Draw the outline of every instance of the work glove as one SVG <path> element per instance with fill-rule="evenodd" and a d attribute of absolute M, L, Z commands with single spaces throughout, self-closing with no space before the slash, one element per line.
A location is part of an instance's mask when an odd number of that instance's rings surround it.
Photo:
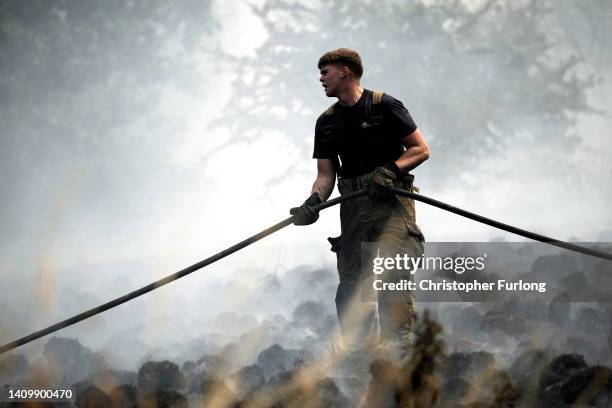
<path fill-rule="evenodd" d="M 319 217 L 319 211 L 312 208 L 314 206 L 323 203 L 318 193 L 314 193 L 299 207 L 295 207 L 290 209 L 290 214 L 294 216 L 294 220 L 293 221 L 294 225 L 308 225 L 313 223 L 317 221 Z"/>
<path fill-rule="evenodd" d="M 398 180 L 402 175 L 401 171 L 395 162 L 389 162 L 383 166 L 377 167 L 374 172 L 367 190 L 369 198 L 379 201 L 383 201 L 391 199 L 394 195 L 391 189 L 393 187 L 394 181 Z"/>

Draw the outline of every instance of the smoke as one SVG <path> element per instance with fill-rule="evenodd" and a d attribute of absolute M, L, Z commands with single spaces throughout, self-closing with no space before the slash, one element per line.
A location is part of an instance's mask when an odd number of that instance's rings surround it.
<path fill-rule="evenodd" d="M 424 194 L 501 221 L 561 239 L 610 241 L 612 228 L 608 202 L 612 194 L 610 165 L 610 63 L 609 2 L 392 2 L 381 4 L 366 2 L 186 2 L 153 1 L 146 5 L 91 2 L 3 2 L 0 8 L 0 195 L 3 199 L 0 214 L 0 342 L 5 343 L 121 295 L 211 255 L 287 217 L 288 209 L 307 198 L 316 171 L 311 156 L 314 120 L 332 101 L 324 99 L 317 82 L 316 60 L 326 49 L 351 45 L 361 53 L 365 66 L 364 87 L 383 90 L 403 101 L 432 148 L 432 158 L 413 172 Z M 338 208 L 332 208 L 309 228 L 290 227 L 171 285 L 58 333 L 61 339 L 40 339 L 3 358 L 2 372 L 19 381 L 55 380 L 60 371 L 93 395 L 132 400 L 139 397 L 138 372 L 146 362 L 172 361 L 185 379 L 156 397 L 177 401 L 197 393 L 220 399 L 242 398 L 271 384 L 290 384 L 283 390 L 290 396 L 297 383 L 319 396 L 356 401 L 369 386 L 345 375 L 331 383 L 324 377 L 292 380 L 280 371 L 299 371 L 294 358 L 317 362 L 337 348 L 334 258 L 324 237 L 338 235 Z M 467 359 L 491 361 L 479 352 L 494 354 L 495 366 L 510 370 L 512 383 L 520 389 L 535 387 L 523 367 L 546 367 L 560 353 L 580 353 L 586 363 L 561 376 L 601 376 L 593 367 L 609 358 L 609 312 L 603 304 L 569 304 L 562 300 L 550 305 L 423 304 L 443 326 L 446 354 L 464 353 Z M 418 223 L 429 241 L 483 241 L 515 237 L 417 203 Z M 92 361 L 81 371 L 70 365 L 59 367 L 52 350 Z M 257 361 L 263 351 L 282 362 L 272 377 Z M 484 382 L 509 390 L 503 377 L 482 368 Z M 440 387 L 461 394 L 463 377 L 454 375 Z M 607 276 L 592 277 L 608 288 Z M 361 381 L 371 375 L 366 363 Z M 216 380 L 202 373 L 218 371 Z M 581 283 L 579 275 L 567 284 Z"/>
<path fill-rule="evenodd" d="M 41 352 L 23 349 L 12 352 L 0 360 L 1 377 L 7 385 L 71 386 L 78 391 L 77 398 L 115 398 L 126 393 L 131 399 L 149 400 L 178 399 L 194 403 L 203 399 L 223 405 L 242 401 L 249 406 L 271 406 L 275 401 L 291 406 L 307 400 L 334 401 L 341 406 L 354 406 L 363 400 L 375 405 L 392 394 L 414 402 L 418 406 L 429 406 L 436 401 L 460 401 L 465 404 L 487 401 L 540 401 L 545 404 L 566 403 L 582 398 L 600 407 L 610 399 L 609 379 L 610 349 L 612 312 L 607 303 L 572 303 L 567 293 L 547 301 L 526 301 L 520 293 L 494 302 L 416 302 L 419 315 L 411 338 L 407 338 L 403 351 L 362 341 L 341 342 L 333 301 L 337 280 L 332 270 L 300 267 L 281 274 L 250 270 L 240 272 L 258 274 L 258 278 L 213 283 L 210 295 L 225 302 L 217 302 L 196 325 L 183 326 L 165 321 L 159 314 L 155 314 L 153 339 L 145 319 L 125 321 L 126 312 L 112 311 L 102 317 L 105 323 L 83 321 L 78 340 L 69 338 L 70 330 L 46 340 Z M 593 291 L 604 262 L 585 257 L 579 262 L 562 254 L 543 254 L 524 245 L 503 244 L 498 254 L 505 253 L 507 265 L 519 260 L 520 267 L 545 279 L 553 277 L 563 282 L 580 272 Z M 559 363 L 568 359 L 578 364 L 569 369 Z M 502 262 L 492 263 L 490 270 L 504 267 Z M 467 244 L 463 250 L 476 251 L 477 245 Z M 173 335 L 164 335 L 159 328 L 167 328 Z M 348 343 L 361 344 L 358 348 L 347 348 Z M 112 337 L 101 341 L 110 330 Z M 572 289 L 580 288 L 571 280 Z"/>

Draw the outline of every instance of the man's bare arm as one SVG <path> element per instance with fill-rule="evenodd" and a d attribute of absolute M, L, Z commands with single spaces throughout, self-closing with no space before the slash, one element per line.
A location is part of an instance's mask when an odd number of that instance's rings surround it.
<path fill-rule="evenodd" d="M 336 177 L 336 171 L 332 160 L 328 159 L 317 159 L 317 177 L 313 185 L 311 194 L 317 192 L 324 203 L 329 197 L 334 189 Z"/>
<path fill-rule="evenodd" d="M 414 132 L 406 136 L 401 139 L 402 144 L 407 148 L 395 162 L 403 174 L 415 168 L 430 157 L 430 153 L 429 148 L 418 128 Z"/>

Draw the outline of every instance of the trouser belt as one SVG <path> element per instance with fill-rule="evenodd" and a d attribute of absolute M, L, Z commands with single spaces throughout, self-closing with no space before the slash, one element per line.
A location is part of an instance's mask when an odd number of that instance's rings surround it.
<path fill-rule="evenodd" d="M 363 189 L 368 187 L 372 178 L 374 171 L 363 175 L 347 178 L 338 176 L 338 190 L 342 195 Z M 413 185 L 414 177 L 412 174 L 405 174 L 402 178 L 394 182 L 394 186 L 411 191 L 418 191 L 417 187 Z"/>

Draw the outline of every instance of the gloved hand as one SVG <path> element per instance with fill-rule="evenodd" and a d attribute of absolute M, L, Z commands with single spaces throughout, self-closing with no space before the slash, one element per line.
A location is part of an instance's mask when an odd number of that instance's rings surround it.
<path fill-rule="evenodd" d="M 313 223 L 317 221 L 319 217 L 319 211 L 315 211 L 312 207 L 322 203 L 322 201 L 318 193 L 314 193 L 299 207 L 295 207 L 290 209 L 290 214 L 294 216 L 294 225 L 308 225 Z"/>
<path fill-rule="evenodd" d="M 395 195 L 391 190 L 394 182 L 402 176 L 401 170 L 399 168 L 394 162 L 390 162 L 385 165 L 376 168 L 372 178 L 368 187 L 368 196 L 372 199 L 380 201 L 389 200 Z"/>

